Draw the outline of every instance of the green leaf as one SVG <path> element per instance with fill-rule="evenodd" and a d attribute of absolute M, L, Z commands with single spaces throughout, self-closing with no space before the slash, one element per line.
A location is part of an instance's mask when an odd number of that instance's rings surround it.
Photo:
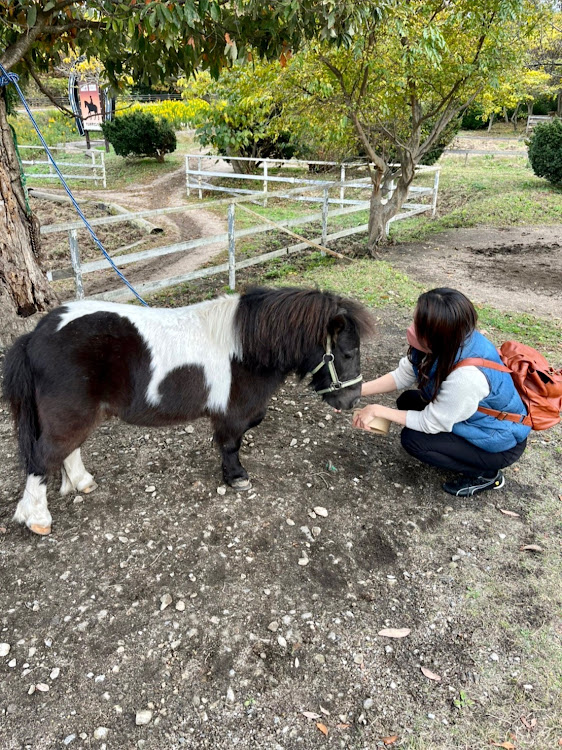
<path fill-rule="evenodd" d="M 37 17 L 37 7 L 34 3 L 28 8 L 27 15 L 27 24 L 29 28 L 34 27 Z"/>

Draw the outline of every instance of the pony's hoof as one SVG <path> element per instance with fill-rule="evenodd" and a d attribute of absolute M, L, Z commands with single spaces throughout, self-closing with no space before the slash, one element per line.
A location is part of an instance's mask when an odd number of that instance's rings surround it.
<path fill-rule="evenodd" d="M 94 481 L 93 481 L 85 487 L 78 490 L 81 493 L 85 494 L 89 494 L 95 490 L 98 486 L 98 484 Z"/>
<path fill-rule="evenodd" d="M 30 524 L 29 529 L 34 533 L 40 535 L 47 535 L 51 533 L 51 526 L 44 526 L 36 524 Z"/>
<path fill-rule="evenodd" d="M 251 490 L 252 486 L 251 482 L 247 479 L 242 478 L 234 479 L 231 485 L 232 489 L 238 492 Z"/>

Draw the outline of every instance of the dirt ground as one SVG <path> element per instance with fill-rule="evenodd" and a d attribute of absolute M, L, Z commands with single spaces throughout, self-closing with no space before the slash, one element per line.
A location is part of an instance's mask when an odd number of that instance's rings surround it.
<path fill-rule="evenodd" d="M 272 400 L 265 421 L 246 436 L 240 455 L 255 485 L 248 495 L 224 490 L 208 424 L 148 431 L 112 421 L 101 427 L 83 446 L 83 460 L 100 485 L 92 495 L 59 497 L 56 479 L 48 485 L 54 532 L 47 538 L 36 537 L 10 520 L 23 487 L 12 429 L 4 403 L 0 405 L 0 670 L 0 749 L 72 748 L 262 750 L 408 748 L 412 750 L 480 750 L 495 742 L 537 750 L 557 747 L 561 732 L 562 640 L 560 573 L 562 489 L 562 429 L 533 434 L 519 464 L 506 471 L 506 488 L 474 499 L 454 499 L 440 489 L 446 475 L 418 464 L 401 450 L 397 427 L 386 438 L 352 430 L 349 414 L 335 414 L 302 384 L 290 379 Z M 407 246 L 389 248 L 389 261 L 422 281 L 460 286 L 475 299 L 498 307 L 560 317 L 561 249 L 557 237 L 541 229 L 500 232 L 461 230 L 419 246 L 417 258 Z M 363 346 L 363 374 L 370 379 L 391 369 L 403 350 L 408 314 L 390 306 L 376 311 L 377 335 Z M 382 628 L 408 628 L 402 639 L 378 635 Z"/>
<path fill-rule="evenodd" d="M 385 439 L 352 430 L 348 414 L 334 414 L 303 386 L 290 380 L 271 403 L 265 422 L 246 437 L 241 456 L 255 483 L 250 494 L 224 493 L 208 426 L 201 421 L 191 429 L 140 430 L 113 421 L 100 428 L 83 449 L 85 462 L 100 484 L 94 495 L 59 497 L 54 479 L 48 491 L 55 524 L 50 538 L 35 537 L 10 521 L 22 487 L 7 410 L 0 412 L 0 453 L 4 470 L 0 498 L 0 641 L 11 647 L 0 663 L 0 747 L 5 748 L 235 748 L 382 748 L 382 739 L 399 735 L 394 747 L 477 749 L 515 734 L 518 748 L 554 748 L 559 724 L 559 672 L 545 673 L 535 650 L 562 635 L 557 571 L 538 553 L 519 548 L 535 542 L 555 556 L 560 553 L 561 429 L 535 436 L 518 466 L 508 471 L 505 490 L 473 500 L 455 500 L 439 489 L 445 475 L 414 463 L 400 448 L 398 429 Z M 370 377 L 383 372 L 403 348 L 404 312 L 388 309 L 379 314 L 377 339 L 366 347 L 363 369 Z M 411 629 L 404 639 L 376 635 L 385 627 Z M 491 712 L 496 733 L 479 737 L 473 726 L 488 723 Z M 152 711 L 149 724 L 136 726 L 139 711 Z M 440 683 L 423 676 L 421 666 L 440 675 Z M 327 513 L 312 517 L 318 505 Z M 504 516 L 500 507 L 520 515 Z"/>
<path fill-rule="evenodd" d="M 129 252 L 136 252 L 226 232 L 226 223 L 209 211 L 198 208 L 196 210 L 173 213 L 145 219 L 163 231 L 157 234 L 145 234 L 139 229 L 126 223 L 118 223 L 94 228 L 103 244 L 114 256 L 123 254 L 115 251 L 135 243 Z M 185 203 L 185 170 L 182 168 L 158 178 L 148 185 L 139 185 L 126 190 L 79 190 L 85 213 L 90 218 L 110 214 L 97 205 L 98 201 L 105 203 L 115 203 L 132 211 L 176 206 Z M 155 280 L 178 276 L 197 269 L 225 247 L 211 245 L 176 254 L 139 262 L 121 269 L 131 283 L 137 284 L 148 279 Z M 46 268 L 67 268 L 69 264 L 68 236 L 66 232 L 42 236 L 42 241 Z M 76 220 L 76 214 L 72 206 L 41 200 L 33 200 L 33 208 L 43 225 Z M 86 296 L 118 287 L 121 283 L 112 269 L 84 275 L 83 279 Z M 99 258 L 99 251 L 86 230 L 79 230 L 78 237 L 81 260 L 86 261 Z M 58 282 L 57 289 L 61 299 L 74 297 L 73 281 Z M 61 195 L 63 191 L 50 188 L 47 192 Z"/>
<path fill-rule="evenodd" d="M 547 318 L 554 317 L 562 319 L 562 226 L 541 227 L 477 228 L 452 230 L 438 234 L 425 243 L 403 243 L 386 247 L 381 257 L 422 283 L 449 286 L 461 289 L 475 302 L 486 303 L 504 311 L 523 311 Z"/>

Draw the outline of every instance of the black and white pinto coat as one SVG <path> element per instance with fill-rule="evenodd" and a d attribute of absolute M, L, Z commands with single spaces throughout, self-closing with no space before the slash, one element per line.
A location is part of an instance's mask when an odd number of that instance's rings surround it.
<path fill-rule="evenodd" d="M 181 308 L 150 308 L 99 301 L 72 301 L 44 316 L 33 332 L 18 339 L 6 356 L 4 368 L 4 397 L 9 401 L 17 429 L 20 453 L 27 478 L 25 490 L 16 510 L 15 520 L 42 534 L 50 533 L 52 520 L 47 503 L 46 477 L 53 471 L 62 470 L 61 495 L 75 490 L 86 494 L 97 487 L 94 480 L 81 461 L 80 446 L 99 423 L 113 415 L 133 425 L 158 426 L 179 424 L 205 416 L 210 418 L 221 456 L 224 481 L 237 490 L 251 488 L 238 454 L 244 432 L 263 421 L 269 399 L 290 372 L 302 377 L 316 369 L 310 385 L 335 409 L 350 409 L 360 399 L 360 336 L 371 329 L 370 315 L 356 302 L 316 290 L 255 288 L 240 296 L 232 295 Z M 328 365 L 331 347 L 335 369 Z"/>

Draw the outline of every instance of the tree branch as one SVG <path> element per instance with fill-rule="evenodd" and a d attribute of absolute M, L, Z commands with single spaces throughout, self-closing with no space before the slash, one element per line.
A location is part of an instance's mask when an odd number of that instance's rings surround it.
<path fill-rule="evenodd" d="M 34 70 L 32 65 L 28 58 L 24 58 L 24 63 L 27 69 L 40 91 L 63 113 L 73 118 L 79 117 L 79 119 L 83 119 L 80 115 L 76 115 L 74 112 L 57 102 L 52 94 L 44 85 Z"/>

